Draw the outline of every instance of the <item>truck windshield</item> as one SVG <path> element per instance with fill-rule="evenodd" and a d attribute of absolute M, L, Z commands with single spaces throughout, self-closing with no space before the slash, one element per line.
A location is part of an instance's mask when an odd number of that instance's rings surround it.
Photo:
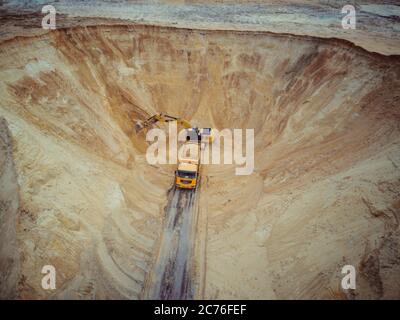
<path fill-rule="evenodd" d="M 182 178 L 190 178 L 192 179 L 196 177 L 196 173 L 194 172 L 179 170 L 178 171 L 178 176 Z"/>

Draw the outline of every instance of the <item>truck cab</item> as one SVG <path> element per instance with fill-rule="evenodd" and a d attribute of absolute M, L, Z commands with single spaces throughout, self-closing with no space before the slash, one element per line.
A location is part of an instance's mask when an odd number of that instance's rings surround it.
<path fill-rule="evenodd" d="M 190 189 L 194 189 L 197 185 L 199 174 L 199 166 L 200 162 L 199 143 L 197 140 L 189 139 L 180 147 L 178 154 L 178 167 L 175 173 L 175 185 L 179 188 Z"/>
<path fill-rule="evenodd" d="M 175 183 L 178 188 L 191 189 L 195 188 L 197 184 L 198 176 L 198 166 L 197 164 L 189 163 L 180 163 L 175 173 Z"/>

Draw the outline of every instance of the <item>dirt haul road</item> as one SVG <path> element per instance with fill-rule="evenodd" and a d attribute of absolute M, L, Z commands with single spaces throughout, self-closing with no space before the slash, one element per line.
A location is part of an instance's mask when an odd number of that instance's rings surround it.
<path fill-rule="evenodd" d="M 193 216 L 196 212 L 194 204 L 196 200 L 196 190 L 185 190 L 179 189 L 174 186 L 170 191 L 169 198 L 169 202 L 165 209 L 165 218 L 164 231 L 161 240 L 160 250 L 152 273 L 153 277 L 150 286 L 149 298 L 156 299 L 193 299 L 193 288 L 191 285 L 191 257 L 192 259 L 194 237 L 193 230 Z"/>

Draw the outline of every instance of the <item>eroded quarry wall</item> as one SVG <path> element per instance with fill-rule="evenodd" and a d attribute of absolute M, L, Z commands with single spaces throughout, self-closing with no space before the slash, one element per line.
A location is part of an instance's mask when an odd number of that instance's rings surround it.
<path fill-rule="evenodd" d="M 18 297 L 19 265 L 19 255 L 17 242 L 16 223 L 19 206 L 19 191 L 13 156 L 13 143 L 7 122 L 2 118 L 0 118 L 0 222 L 1 220 L 0 229 L 0 299 L 13 299 Z"/>
<path fill-rule="evenodd" d="M 58 30 L 37 37 L 15 38 L 0 45 L 0 115 L 7 120 L 15 144 L 14 157 L 20 192 L 20 206 L 16 226 L 20 260 L 19 298 L 145 298 L 146 284 L 158 251 L 168 191 L 172 183 L 174 166 L 150 166 L 146 161 L 144 136 L 133 133 L 133 121 L 161 112 L 186 118 L 198 126 L 222 128 L 255 128 L 255 172 L 249 176 L 235 176 L 234 166 L 218 165 L 203 167 L 194 273 L 200 298 L 400 298 L 399 210 L 400 206 L 399 98 L 400 58 L 369 53 L 344 41 L 251 32 L 202 31 L 144 26 L 99 26 Z M 340 289 L 341 269 L 344 264 L 354 264 L 358 273 L 356 294 L 347 294 Z M 41 267 L 47 264 L 56 266 L 58 289 L 50 292 L 41 288 Z"/>

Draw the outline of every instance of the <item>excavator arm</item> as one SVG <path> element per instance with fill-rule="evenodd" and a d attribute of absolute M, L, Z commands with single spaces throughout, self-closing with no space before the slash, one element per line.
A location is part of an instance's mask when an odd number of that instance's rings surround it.
<path fill-rule="evenodd" d="M 154 115 L 143 122 L 139 120 L 135 122 L 135 129 L 137 133 L 138 133 L 144 129 L 158 122 L 163 122 L 165 123 L 175 121 L 180 125 L 187 129 L 192 128 L 192 125 L 187 120 L 171 116 L 161 113 L 159 114 Z"/>

